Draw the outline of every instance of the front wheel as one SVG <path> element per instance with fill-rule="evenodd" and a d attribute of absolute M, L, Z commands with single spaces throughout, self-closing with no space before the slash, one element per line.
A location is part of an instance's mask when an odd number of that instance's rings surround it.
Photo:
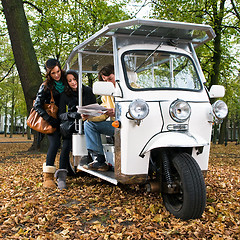
<path fill-rule="evenodd" d="M 186 153 L 180 153 L 173 158 L 171 165 L 171 174 L 173 182 L 178 186 L 178 191 L 174 193 L 162 193 L 164 203 L 167 210 L 172 213 L 175 217 L 180 218 L 184 220 L 200 218 L 205 209 L 206 201 L 206 189 L 204 179 L 201 170 L 199 166 L 193 157 Z"/>

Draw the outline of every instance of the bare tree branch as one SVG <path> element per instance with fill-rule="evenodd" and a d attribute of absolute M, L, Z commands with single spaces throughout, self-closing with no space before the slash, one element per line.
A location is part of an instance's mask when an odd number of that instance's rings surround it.
<path fill-rule="evenodd" d="M 215 50 L 209 46 L 209 45 L 205 43 L 204 45 L 212 52 Z"/>
<path fill-rule="evenodd" d="M 0 82 L 4 81 L 5 78 L 9 75 L 15 64 L 15 61 L 10 68 L 7 73 L 0 81 Z"/>
<path fill-rule="evenodd" d="M 223 27 L 227 28 L 231 28 L 236 30 L 236 31 L 240 32 L 240 28 L 236 26 L 222 25 Z"/>
<path fill-rule="evenodd" d="M 238 19 L 240 20 L 240 13 L 238 11 L 234 2 L 234 0 L 231 0 L 231 3 L 234 11 Z"/>
<path fill-rule="evenodd" d="M 139 9 L 132 18 L 135 18 L 136 16 L 142 9 L 144 7 L 148 4 L 147 1 L 148 0 L 145 0 L 145 1 Z"/>
<path fill-rule="evenodd" d="M 36 9 L 39 13 L 43 14 L 43 10 L 39 8 L 30 2 L 28 1 L 23 1 L 23 5 L 24 3 L 29 5 Z"/>

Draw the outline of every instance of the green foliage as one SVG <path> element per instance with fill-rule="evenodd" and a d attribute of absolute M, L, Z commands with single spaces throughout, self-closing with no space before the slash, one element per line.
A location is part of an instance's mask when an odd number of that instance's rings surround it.
<path fill-rule="evenodd" d="M 224 99 L 227 103 L 230 111 L 229 116 L 235 115 L 237 110 L 239 113 L 239 94 L 240 90 L 239 77 L 238 75 L 240 70 L 240 22 L 239 13 L 240 7 L 235 0 L 228 1 L 224 0 L 175 0 L 157 0 L 152 3 L 153 11 L 152 17 L 155 18 L 169 20 L 190 22 L 208 24 L 213 28 L 217 36 L 214 40 L 202 46 L 196 50 L 198 56 L 207 81 L 207 86 L 210 87 L 212 80 L 217 77 L 216 82 L 226 87 L 226 93 Z"/>
<path fill-rule="evenodd" d="M 32 0 L 23 2 L 28 21 L 32 40 L 39 64 L 44 74 L 43 64 L 50 57 L 59 58 L 63 66 L 72 49 L 107 24 L 118 21 L 130 19 L 125 10 L 128 0 L 111 1 L 101 0 Z M 156 0 L 151 2 L 152 6 L 152 18 L 180 21 L 209 24 L 221 38 L 220 53 L 221 51 L 220 72 L 218 82 L 226 87 L 226 100 L 230 109 L 230 116 L 237 108 L 239 112 L 239 90 L 240 86 L 239 81 L 240 52 L 239 48 L 240 40 L 240 6 L 236 0 L 227 1 L 223 0 Z M 13 68 L 14 72 L 8 75 L 9 70 L 14 66 L 14 60 L 2 9 L 0 5 L 0 47 L 0 106 L 5 104 L 3 99 L 9 95 L 9 78 L 16 76 L 16 69 Z M 211 78 L 215 73 L 213 69 L 215 62 L 213 59 L 215 51 L 215 39 L 196 50 L 207 81 L 207 86 L 210 85 Z M 23 114 L 25 110 L 24 98 L 22 93 L 19 89 L 19 94 L 16 94 L 16 103 L 18 114 Z M 150 1 L 145 1 L 135 0 L 139 3 L 148 4 Z M 223 11 L 219 8 L 225 3 Z"/>
<path fill-rule="evenodd" d="M 12 72 L 4 81 L 0 82 L 0 114 L 4 115 L 6 106 L 7 108 L 7 114 L 11 114 L 11 105 L 14 105 L 14 115 L 18 118 L 22 118 L 28 115 L 27 114 L 26 104 L 22 89 L 18 75 L 13 76 Z"/>
<path fill-rule="evenodd" d="M 24 7 L 28 22 L 32 41 L 43 76 L 45 71 L 43 67 L 46 60 L 51 57 L 60 59 L 63 66 L 67 57 L 74 47 L 107 24 L 113 22 L 128 19 L 128 16 L 122 9 L 124 5 L 123 1 L 119 2 L 100 0 L 58 0 L 31 0 L 29 1 L 24 1 Z M 10 100 L 14 90 L 14 98 L 16 115 L 20 117 L 27 115 L 25 99 L 22 90 L 16 68 L 14 64 L 15 62 L 12 51 L 5 19 L 1 4 L 0 9 L 0 59 L 0 110 L 3 114 L 6 99 Z M 15 78 L 15 83 L 12 87 L 11 79 Z M 7 107 L 10 108 L 10 101 Z"/>
<path fill-rule="evenodd" d="M 192 22 L 193 18 L 195 23 L 203 23 L 204 21 L 204 17 L 203 19 L 204 13 L 203 11 L 204 7 L 204 0 L 198 0 L 196 5 L 196 1 L 180 0 L 157 0 L 159 1 L 154 1 L 153 6 L 153 17 L 165 20 L 182 21 L 188 22 Z"/>
<path fill-rule="evenodd" d="M 0 24 L 1 28 L 0 49 L 0 114 L 4 116 L 6 107 L 6 114 L 11 114 L 12 96 L 13 94 L 14 96 L 15 115 L 18 117 L 23 117 L 27 115 L 25 99 L 24 98 L 22 89 L 17 72 L 15 65 L 15 62 L 11 47 L 11 45 L 8 34 L 6 23 L 3 17 L 3 13 L 1 10 L 0 15 Z M 12 82 L 14 78 L 14 83 Z"/>
<path fill-rule="evenodd" d="M 43 65 L 47 58 L 52 57 L 60 59 L 63 65 L 72 49 L 91 35 L 102 28 L 105 25 L 112 22 L 123 20 L 129 18 L 122 9 L 123 5 L 118 3 L 109 4 L 108 1 L 100 0 L 93 0 L 77 1 L 73 0 L 63 1 L 48 0 L 50 1 L 38 0 L 34 0 L 30 2 L 38 8 L 34 8 L 32 5 L 24 4 L 27 17 L 29 22 L 31 35 L 38 58 L 42 65 Z"/>

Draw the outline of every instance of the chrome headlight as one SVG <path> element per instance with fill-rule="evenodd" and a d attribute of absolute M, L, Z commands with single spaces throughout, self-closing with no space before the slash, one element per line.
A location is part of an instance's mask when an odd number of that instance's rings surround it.
<path fill-rule="evenodd" d="M 170 116 L 173 117 L 171 118 L 177 122 L 183 122 L 187 120 L 190 117 L 191 111 L 190 105 L 186 102 L 178 99 L 179 100 L 174 101 L 170 106 Z"/>
<path fill-rule="evenodd" d="M 212 108 L 214 116 L 218 119 L 222 119 L 226 117 L 228 113 L 228 108 L 225 102 L 221 100 L 217 100 L 216 102 L 212 104 Z"/>
<path fill-rule="evenodd" d="M 137 100 L 134 100 L 130 103 L 128 111 L 131 117 L 136 120 L 141 120 L 143 119 L 148 115 L 149 111 L 149 107 L 147 103 L 143 100 L 139 99 L 135 99 Z"/>

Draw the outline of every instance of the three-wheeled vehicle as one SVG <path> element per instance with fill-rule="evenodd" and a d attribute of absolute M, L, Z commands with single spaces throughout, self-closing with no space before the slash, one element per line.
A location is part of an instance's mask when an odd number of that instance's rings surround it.
<path fill-rule="evenodd" d="M 102 140 L 107 160 L 113 167 L 113 171 L 101 172 L 86 170 L 78 163 L 80 158 L 87 154 L 82 124 L 79 124 L 78 133 L 73 135 L 73 156 L 76 168 L 115 184 L 146 184 L 147 191 L 155 191 L 161 193 L 165 206 L 175 217 L 187 220 L 201 217 L 206 205 L 206 189 L 204 179 L 204 173 L 208 170 L 208 165 L 212 125 L 214 121 L 221 121 L 227 114 L 227 105 L 219 99 L 212 106 L 209 99 L 223 97 L 225 92 L 224 87 L 213 85 L 209 92 L 205 86 L 205 79 L 195 52 L 195 48 L 214 38 L 215 34 L 210 26 L 206 25 L 168 21 L 139 19 L 135 19 L 109 24 L 72 50 L 66 64 L 66 69 L 76 69 L 79 73 L 79 86 L 81 86 L 84 78 L 89 73 L 96 74 L 104 66 L 110 63 L 114 64 L 115 77 L 117 84 L 115 88 L 111 82 L 94 82 L 93 87 L 93 92 L 98 95 L 114 95 L 115 102 L 116 126 L 113 145 Z M 81 106 L 81 90 L 79 96 L 79 106 Z"/>

